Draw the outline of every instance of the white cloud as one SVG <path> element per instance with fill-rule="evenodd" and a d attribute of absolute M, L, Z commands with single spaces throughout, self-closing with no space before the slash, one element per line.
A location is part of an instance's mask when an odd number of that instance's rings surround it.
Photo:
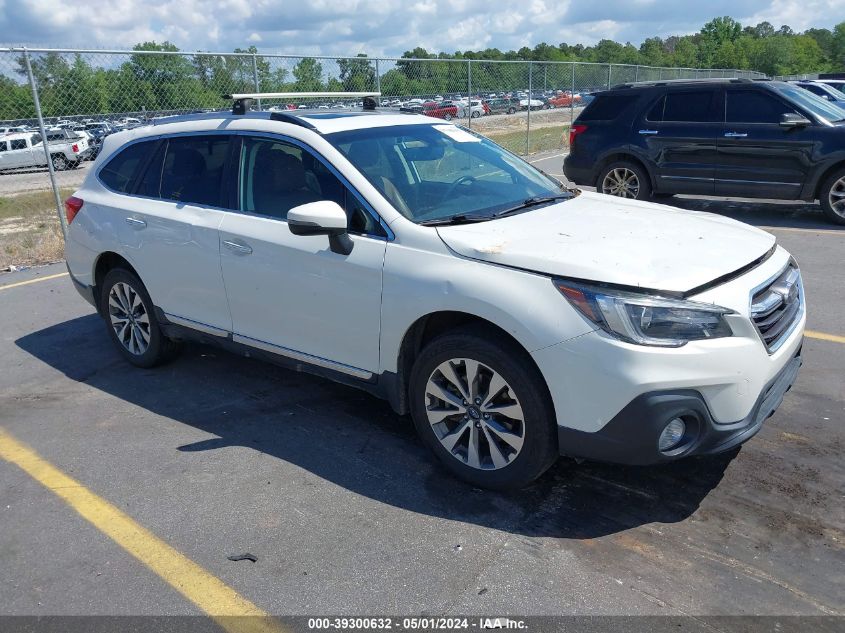
<path fill-rule="evenodd" d="M 264 51 L 285 53 L 398 55 L 419 45 L 431 51 L 452 51 L 493 47 L 505 50 L 546 42 L 555 45 L 561 42 L 592 44 L 605 37 L 639 44 L 646 36 L 693 33 L 715 15 L 730 15 L 747 25 L 766 20 L 777 26 L 788 23 L 795 31 L 817 26 L 830 28 L 845 17 L 845 0 L 711 0 L 695 3 L 672 0 L 604 0 L 597 2 L 561 0 L 524 0 L 503 3 L 480 0 L 312 0 L 292 5 L 278 0 L 10 0 L 0 0 L 0 32 L 16 39 L 5 43 L 60 47 L 127 48 L 141 41 L 168 40 L 184 50 L 226 50 L 258 43 Z"/>

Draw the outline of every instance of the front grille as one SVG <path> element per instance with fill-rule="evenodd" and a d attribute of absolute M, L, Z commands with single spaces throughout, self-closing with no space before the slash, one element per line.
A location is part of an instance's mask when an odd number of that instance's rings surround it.
<path fill-rule="evenodd" d="M 799 269 L 792 261 L 783 271 L 783 272 L 754 293 L 751 300 L 751 318 L 769 352 L 774 352 L 791 332 L 795 324 L 800 318 L 803 311 L 803 291 Z"/>

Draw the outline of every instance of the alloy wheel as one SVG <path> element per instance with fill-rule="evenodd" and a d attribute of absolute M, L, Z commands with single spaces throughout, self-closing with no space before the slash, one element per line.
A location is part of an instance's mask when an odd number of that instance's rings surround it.
<path fill-rule="evenodd" d="M 624 167 L 619 167 L 612 170 L 606 174 L 602 182 L 602 193 L 627 198 L 637 198 L 640 190 L 640 184 L 639 179 L 633 171 Z"/>
<path fill-rule="evenodd" d="M 454 457 L 470 467 L 483 470 L 498 470 L 513 462 L 522 449 L 525 437 L 524 412 L 514 391 L 499 373 L 475 359 L 455 358 L 442 363 L 431 373 L 426 385 L 426 414 L 433 431 L 443 447 Z"/>
<path fill-rule="evenodd" d="M 112 287 L 108 297 L 108 309 L 110 322 L 117 338 L 126 350 L 137 356 L 143 355 L 149 347 L 151 335 L 149 315 L 140 295 L 128 284 L 124 282 L 118 282 Z"/>
<path fill-rule="evenodd" d="M 829 200 L 830 206 L 838 216 L 845 218 L 845 175 L 834 183 L 829 192 Z"/>

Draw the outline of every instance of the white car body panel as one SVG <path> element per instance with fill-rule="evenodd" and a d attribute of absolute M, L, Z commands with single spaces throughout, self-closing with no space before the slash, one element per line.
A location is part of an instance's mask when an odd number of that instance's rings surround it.
<path fill-rule="evenodd" d="M 248 343 L 258 341 L 375 374 L 379 371 L 379 347 L 380 311 L 385 240 L 361 236 L 350 236 L 355 246 L 349 255 L 342 255 L 329 250 L 327 236 L 297 236 L 291 233 L 286 222 L 264 217 L 227 213 L 220 228 L 220 265 L 231 309 L 236 341 Z M 252 251 L 247 254 L 228 247 L 227 242 L 248 246 Z"/>
<path fill-rule="evenodd" d="M 441 237 L 454 251 L 464 256 L 500 264 L 562 276 L 630 286 L 684 292 L 739 269 L 765 254 L 776 242 L 772 235 L 750 226 L 713 214 L 690 212 L 667 206 L 629 200 L 583 191 L 574 199 L 496 221 L 438 228 Z"/>

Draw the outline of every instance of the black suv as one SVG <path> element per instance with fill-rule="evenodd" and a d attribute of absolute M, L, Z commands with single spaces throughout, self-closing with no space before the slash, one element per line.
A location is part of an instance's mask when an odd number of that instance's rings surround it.
<path fill-rule="evenodd" d="M 599 192 L 642 200 L 652 195 L 688 194 L 818 200 L 829 220 L 845 225 L 845 111 L 793 84 L 766 80 L 726 79 L 718 80 L 684 80 L 620 85 L 598 94 L 573 123 L 570 133 L 570 152 L 563 163 L 565 176 L 575 184 L 595 186 Z"/>

